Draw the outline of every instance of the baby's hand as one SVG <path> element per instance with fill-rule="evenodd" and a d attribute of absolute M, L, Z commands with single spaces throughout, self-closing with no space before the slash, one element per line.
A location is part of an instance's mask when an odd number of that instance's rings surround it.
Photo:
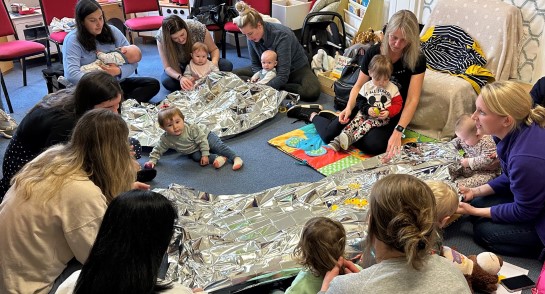
<path fill-rule="evenodd" d="M 154 168 L 155 164 L 153 162 L 149 161 L 144 164 L 144 168 L 150 169 Z"/>
<path fill-rule="evenodd" d="M 383 120 L 387 118 L 388 118 L 389 114 L 389 111 L 387 110 L 383 110 L 383 112 L 382 110 L 378 116 L 378 118 Z"/>
<path fill-rule="evenodd" d="M 380 114 L 380 110 L 376 107 L 370 107 L 368 110 L 368 115 L 372 117 L 378 117 Z"/>
<path fill-rule="evenodd" d="M 464 167 L 469 167 L 469 160 L 466 158 L 464 158 L 460 160 L 461 165 Z"/>
<path fill-rule="evenodd" d="M 203 166 L 205 166 L 209 164 L 209 160 L 208 156 L 202 156 L 200 161 L 200 165 Z"/>

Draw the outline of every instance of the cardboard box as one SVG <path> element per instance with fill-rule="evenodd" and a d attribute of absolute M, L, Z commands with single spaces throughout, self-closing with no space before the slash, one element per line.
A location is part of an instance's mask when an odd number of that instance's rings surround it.
<path fill-rule="evenodd" d="M 309 13 L 310 9 L 311 2 L 306 2 L 294 0 L 289 1 L 290 6 L 286 6 L 286 0 L 274 0 L 272 3 L 272 17 L 277 19 L 284 25 L 292 29 L 293 30 L 297 30 L 302 28 L 305 17 Z"/>
<path fill-rule="evenodd" d="M 320 87 L 322 92 L 328 95 L 333 97 L 335 96 L 333 83 L 337 80 L 337 79 L 330 76 L 331 75 L 331 71 L 327 71 L 323 73 L 319 73 L 317 76 L 320 83 Z"/>

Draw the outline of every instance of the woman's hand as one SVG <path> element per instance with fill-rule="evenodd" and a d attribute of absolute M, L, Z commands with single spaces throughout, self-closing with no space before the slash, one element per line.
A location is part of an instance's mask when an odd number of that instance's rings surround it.
<path fill-rule="evenodd" d="M 150 185 L 140 182 L 137 181 L 133 183 L 132 186 L 133 189 L 144 190 L 148 190 L 150 189 Z"/>
<path fill-rule="evenodd" d="M 180 85 L 183 90 L 189 90 L 193 89 L 194 85 L 194 83 L 192 79 L 186 77 L 182 77 L 180 80 Z"/>
<path fill-rule="evenodd" d="M 102 69 L 103 70 L 112 76 L 116 77 L 117 76 L 121 75 L 121 71 L 120 67 L 115 64 L 111 63 L 112 64 L 100 65 L 100 66 Z"/>
<path fill-rule="evenodd" d="M 209 164 L 209 157 L 207 156 L 202 156 L 200 161 L 200 165 L 203 166 L 205 166 Z"/>
<path fill-rule="evenodd" d="M 401 152 L 401 143 L 402 133 L 395 130 L 394 131 L 390 137 L 388 143 L 386 153 L 382 160 L 383 162 L 387 162 L 392 158 L 397 155 Z"/>
<path fill-rule="evenodd" d="M 457 188 L 459 188 L 459 192 L 462 196 L 462 201 L 467 202 L 469 202 L 475 198 L 475 194 L 473 190 L 473 189 L 465 187 L 466 186 L 461 185 Z"/>
<path fill-rule="evenodd" d="M 342 124 L 346 124 L 350 121 L 350 117 L 352 110 L 347 107 L 343 110 L 343 111 L 339 113 L 339 122 Z"/>
<path fill-rule="evenodd" d="M 351 261 L 347 260 L 342 257 L 340 257 L 336 265 L 329 271 L 328 271 L 324 277 L 322 285 L 321 291 L 327 291 L 332 280 L 339 275 L 342 274 L 358 273 L 360 271 L 359 270 Z"/>
<path fill-rule="evenodd" d="M 457 207 L 456 213 L 460 214 L 464 214 L 473 215 L 473 210 L 476 208 L 471 205 L 467 203 L 461 202 L 460 201 L 458 208 Z"/>

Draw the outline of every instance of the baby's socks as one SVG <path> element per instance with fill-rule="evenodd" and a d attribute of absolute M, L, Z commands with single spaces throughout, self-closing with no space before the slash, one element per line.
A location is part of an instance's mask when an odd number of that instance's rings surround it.
<path fill-rule="evenodd" d="M 226 157 L 222 156 L 217 156 L 213 163 L 213 166 L 217 169 L 221 168 L 225 163 L 226 161 Z"/>
<path fill-rule="evenodd" d="M 232 168 L 233 170 L 237 170 L 241 168 L 243 164 L 243 162 L 241 158 L 240 157 L 236 157 L 234 160 L 233 166 Z"/>

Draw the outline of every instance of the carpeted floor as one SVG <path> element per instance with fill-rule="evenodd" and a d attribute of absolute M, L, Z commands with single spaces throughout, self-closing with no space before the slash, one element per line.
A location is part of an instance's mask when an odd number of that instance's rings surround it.
<path fill-rule="evenodd" d="M 287 118 L 285 112 L 280 114 L 253 130 L 230 139 L 225 142 L 239 153 L 244 160 L 245 165 L 240 171 L 233 171 L 227 166 L 219 170 L 209 167 L 201 167 L 194 162 L 173 152 L 166 153 L 157 167 L 158 175 L 156 179 L 150 183 L 153 188 L 167 187 L 171 183 L 176 183 L 192 187 L 198 190 L 222 195 L 253 193 L 284 184 L 300 182 L 314 182 L 324 177 L 308 166 L 299 164 L 297 160 L 283 154 L 267 143 L 270 139 L 304 126 L 304 122 L 297 122 L 293 119 Z M 45 81 L 40 71 L 45 68 L 45 62 L 39 60 L 29 63 L 27 70 L 28 86 L 22 87 L 22 71 L 19 63 L 16 63 L 14 69 L 4 75 L 15 112 L 13 116 L 17 121 L 21 120 L 29 109 L 47 93 Z M 476 254 L 485 250 L 473 242 L 472 237 L 471 224 L 463 217 L 445 230 L 445 244 L 456 248 L 466 254 Z M 161 77 L 162 69 L 155 43 L 142 44 L 137 41 L 143 53 L 143 59 L 138 68 L 138 75 L 142 76 Z M 536 280 L 542 265 L 536 260 L 521 258 L 505 257 L 506 261 L 530 270 L 529 276 Z M 237 57 L 234 47 L 228 47 L 227 58 L 234 63 L 235 68 L 249 65 L 248 53 L 243 47 L 243 59 Z M 333 99 L 329 96 L 322 94 L 318 101 L 326 109 L 333 110 Z M 157 102 L 163 99 L 169 93 L 166 89 L 162 89 L 152 101 Z M 2 157 L 9 140 L 0 138 L 0 159 Z M 139 161 L 147 162 L 147 156 Z"/>

